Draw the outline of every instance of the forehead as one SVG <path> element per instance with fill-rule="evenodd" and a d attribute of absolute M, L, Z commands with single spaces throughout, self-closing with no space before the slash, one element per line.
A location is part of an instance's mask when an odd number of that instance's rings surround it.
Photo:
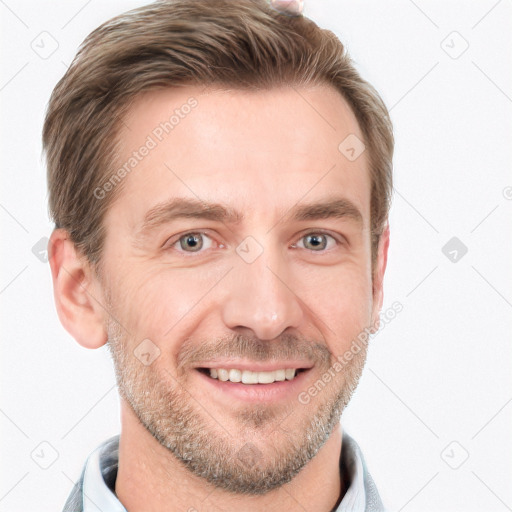
<path fill-rule="evenodd" d="M 116 169 L 126 169 L 122 174 L 122 190 L 106 217 L 122 214 L 134 229 L 153 206 L 174 197 L 184 197 L 225 204 L 238 210 L 269 217 L 269 221 L 303 200 L 311 201 L 335 193 L 355 203 L 365 218 L 369 215 L 370 186 L 366 150 L 357 159 L 347 158 L 346 145 L 360 144 L 355 150 L 360 151 L 363 137 L 356 119 L 348 104 L 339 93 L 328 85 L 303 88 L 289 86 L 261 91 L 222 90 L 196 87 L 151 91 L 138 98 L 124 119 L 124 126 L 119 137 L 119 154 Z"/>

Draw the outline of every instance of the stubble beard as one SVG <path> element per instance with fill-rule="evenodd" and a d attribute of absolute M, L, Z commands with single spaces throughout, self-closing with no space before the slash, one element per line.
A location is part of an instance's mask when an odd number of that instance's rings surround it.
<path fill-rule="evenodd" d="M 344 367 L 337 381 L 333 381 L 311 400 L 307 407 L 296 400 L 285 408 L 264 405 L 246 407 L 233 411 L 227 411 L 227 417 L 214 418 L 208 410 L 208 398 L 202 397 L 204 404 L 178 380 L 167 370 L 156 365 L 144 366 L 133 354 L 133 347 L 117 323 L 110 321 L 108 329 L 109 338 L 108 345 L 113 359 L 119 392 L 149 433 L 192 473 L 216 487 L 234 494 L 263 495 L 290 482 L 298 473 L 319 451 L 340 421 L 340 417 L 358 383 L 366 359 L 367 343 L 362 344 L 361 349 Z M 331 353 L 319 363 L 319 378 L 334 362 Z M 227 427 L 234 419 L 237 426 L 235 436 Z M 246 348 L 251 343 L 241 342 Z"/>

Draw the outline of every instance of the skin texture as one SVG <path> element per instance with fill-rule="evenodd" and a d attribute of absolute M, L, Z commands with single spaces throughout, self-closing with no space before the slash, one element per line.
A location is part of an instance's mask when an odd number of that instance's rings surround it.
<path fill-rule="evenodd" d="M 133 104 L 120 138 L 119 165 L 123 164 L 169 114 L 193 97 L 198 103 L 123 179 L 119 195 L 105 217 L 106 236 L 100 277 L 77 252 L 63 230 L 56 230 L 51 237 L 51 263 L 57 309 L 63 325 L 81 345 L 94 349 L 108 342 L 112 353 L 121 397 L 122 427 L 116 494 L 128 510 L 300 510 L 331 510 L 343 494 L 338 466 L 341 443 L 340 415 L 356 385 L 365 361 L 367 343 L 359 344 L 359 352 L 339 370 L 333 371 L 335 360 L 348 352 L 361 332 L 378 323 L 390 230 L 386 229 L 381 239 L 376 268 L 372 279 L 370 235 L 370 184 L 366 152 L 351 163 L 337 148 L 350 133 L 363 138 L 354 115 L 343 98 L 334 89 L 324 85 L 299 89 L 290 87 L 254 92 L 190 88 L 146 93 Z M 232 368 L 295 361 L 308 368 L 291 392 L 271 398 L 241 399 L 198 372 L 197 367 L 210 367 L 222 360 L 220 367 Z M 237 222 L 197 218 L 179 218 L 143 229 L 143 220 L 152 207 L 178 197 L 220 204 L 244 214 Z M 298 220 L 292 218 L 293 208 L 334 198 L 349 201 L 361 214 L 360 222 L 349 215 Z M 331 368 L 332 378 L 306 405 L 297 399 Z M 204 232 L 200 251 L 192 251 L 185 235 Z M 147 364 L 136 357 L 142 340 Z"/>

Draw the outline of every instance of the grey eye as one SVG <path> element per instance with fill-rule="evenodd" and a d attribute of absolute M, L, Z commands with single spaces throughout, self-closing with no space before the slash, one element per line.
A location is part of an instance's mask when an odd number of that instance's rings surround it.
<path fill-rule="evenodd" d="M 327 245 L 327 235 L 323 234 L 308 234 L 301 239 L 304 240 L 304 246 L 306 249 L 317 250 L 324 250 Z"/>
<path fill-rule="evenodd" d="M 180 245 L 181 249 L 187 252 L 197 252 L 201 250 L 204 244 L 203 239 L 204 234 L 200 233 L 188 233 L 180 238 L 178 242 Z"/>

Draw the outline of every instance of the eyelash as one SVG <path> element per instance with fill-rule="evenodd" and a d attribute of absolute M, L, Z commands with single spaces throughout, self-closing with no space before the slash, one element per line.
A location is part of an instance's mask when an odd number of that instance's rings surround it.
<path fill-rule="evenodd" d="M 164 249 L 170 250 L 175 247 L 179 243 L 181 239 L 190 235 L 200 235 L 213 239 L 207 232 L 203 231 L 190 231 L 178 236 L 173 243 L 168 244 L 168 240 L 164 245 Z M 313 230 L 303 234 L 299 239 L 300 241 L 307 236 L 313 234 L 317 235 L 321 235 L 329 237 L 334 240 L 337 246 L 343 245 L 343 241 L 339 239 L 330 233 L 322 230 Z M 203 253 L 206 252 L 202 249 L 196 252 L 192 251 L 189 252 L 181 250 L 176 251 L 184 255 L 189 253 L 190 255 Z M 328 252 L 333 249 L 325 249 L 320 251 L 316 251 L 309 249 L 303 248 L 311 253 L 316 253 L 323 254 Z M 291 247 L 295 249 L 297 244 L 298 243 L 294 243 Z M 224 247 L 224 244 L 220 244 L 220 247 Z"/>

